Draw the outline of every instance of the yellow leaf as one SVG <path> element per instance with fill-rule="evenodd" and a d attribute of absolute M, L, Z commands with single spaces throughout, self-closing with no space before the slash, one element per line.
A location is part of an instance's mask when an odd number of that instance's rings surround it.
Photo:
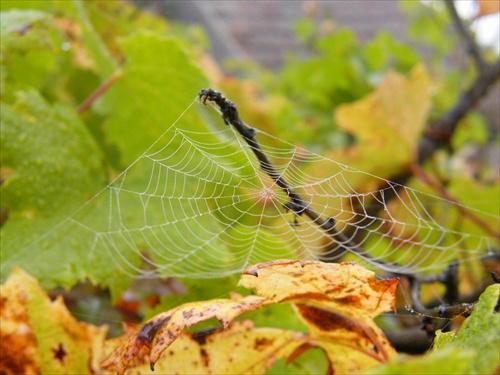
<path fill-rule="evenodd" d="M 250 320 L 234 322 L 228 329 L 215 329 L 192 333 L 181 333 L 173 343 L 168 347 L 168 351 L 156 362 L 154 367 L 155 373 L 196 374 L 261 374 L 271 367 L 277 359 L 289 357 L 306 342 L 307 338 L 305 334 L 285 330 L 269 328 L 255 328 Z M 151 372 L 148 356 L 149 350 L 144 346 L 140 353 L 128 366 L 127 373 L 140 374 L 150 374 Z M 109 341 L 116 345 L 120 340 L 114 339 Z"/>
<path fill-rule="evenodd" d="M 151 347 L 150 362 L 153 364 L 157 361 L 162 352 L 170 346 L 181 334 L 184 328 L 187 328 L 197 323 L 216 317 L 225 329 L 233 319 L 244 312 L 252 311 L 261 306 L 265 298 L 254 296 L 248 296 L 233 300 L 223 299 L 216 299 L 207 301 L 188 303 L 158 315 L 149 320 L 136 334 L 130 336 L 124 344 L 120 346 L 103 362 L 102 367 L 106 369 L 115 370 L 119 373 L 123 373 L 131 360 L 140 352 L 144 345 Z"/>
<path fill-rule="evenodd" d="M 325 159 L 312 165 L 307 173 L 324 181 L 304 188 L 304 194 L 312 197 L 315 206 L 319 207 L 328 206 L 337 224 L 337 230 L 342 231 L 346 224 L 365 215 L 363 206 L 355 194 L 371 193 L 387 187 L 387 182 L 382 178 L 390 178 L 409 169 L 416 156 L 417 147 L 431 107 L 430 92 L 431 82 L 423 66 L 419 64 L 406 76 L 390 71 L 374 91 L 358 101 L 340 106 L 335 113 L 338 126 L 351 133 L 355 139 L 355 144 L 349 147 L 328 152 Z M 340 197 L 337 202 L 332 202 L 332 196 L 337 196 L 340 192 L 346 192 L 345 200 Z M 318 248 L 325 244 L 317 243 Z M 337 207 L 344 207 L 336 212 Z M 339 178 L 331 178 L 339 174 Z"/>
<path fill-rule="evenodd" d="M 0 313 L 0 347 L 2 354 L 0 373 L 40 373 L 44 374 L 95 373 L 99 371 L 99 364 L 102 354 L 102 349 L 107 331 L 107 327 L 98 327 L 88 324 L 79 322 L 70 314 L 61 298 L 51 301 L 45 292 L 35 279 L 20 269 L 16 267 L 0 290 L 2 301 Z"/>
<path fill-rule="evenodd" d="M 373 318 L 394 308 L 397 279 L 376 281 L 373 273 L 354 263 L 329 264 L 313 261 L 276 261 L 257 265 L 246 270 L 239 284 L 248 288 L 255 288 L 258 295 L 265 296 L 274 303 L 285 302 L 294 303 L 297 312 L 309 329 L 311 339 L 326 352 L 330 362 L 336 373 L 353 372 L 376 366 L 382 362 L 386 362 L 396 353 L 381 330 L 374 323 Z"/>
<path fill-rule="evenodd" d="M 375 160 L 388 163 L 393 166 L 403 166 L 409 164 L 413 159 L 422 131 L 425 127 L 431 104 L 429 93 L 431 82 L 423 66 L 418 64 L 406 77 L 390 70 L 374 92 L 359 101 L 340 106 L 335 113 L 337 122 L 341 128 L 353 134 L 357 141 L 355 154 L 364 155 L 367 160 L 372 159 L 369 165 L 373 165 Z M 358 165 L 359 169 L 367 171 L 365 165 Z M 350 162 L 350 166 L 357 167 Z"/>
<path fill-rule="evenodd" d="M 268 302 L 278 303 L 287 302 L 312 305 L 360 318 L 373 318 L 384 312 L 394 309 L 394 294 L 398 283 L 396 279 L 376 281 L 374 273 L 353 262 L 338 263 L 325 263 L 317 261 L 307 261 L 279 260 L 255 265 L 244 271 L 239 285 L 250 289 L 254 288 L 259 296 L 266 297 Z"/>
<path fill-rule="evenodd" d="M 340 106 L 335 113 L 336 120 L 339 126 L 353 135 L 355 139 L 355 145 L 342 149 L 332 150 L 325 155 L 326 159 L 313 165 L 309 173 L 319 178 L 327 178 L 337 173 L 342 169 L 337 162 L 367 173 L 359 173 L 347 174 L 349 186 L 357 192 L 366 192 L 378 189 L 383 180 L 375 176 L 387 178 L 407 169 L 416 156 L 416 150 L 430 110 L 431 104 L 429 92 L 431 85 L 431 81 L 422 65 L 417 65 L 406 77 L 390 70 L 377 88 L 370 94 L 358 101 Z M 320 185 L 325 189 L 329 191 L 328 185 Z M 316 198 L 317 204 L 321 204 L 320 198 Z"/>
<path fill-rule="evenodd" d="M 339 372 L 364 370 L 388 361 L 395 353 L 382 332 L 373 321 L 374 317 L 394 308 L 395 292 L 398 280 L 375 280 L 374 273 L 352 263 L 330 264 L 314 261 L 301 261 L 281 260 L 256 265 L 248 268 L 243 274 L 239 284 L 247 288 L 254 288 L 258 294 L 244 297 L 235 294 L 232 299 L 219 299 L 184 304 L 154 317 L 140 329 L 112 342 L 116 347 L 102 364 L 102 368 L 123 374 L 129 366 L 134 373 L 142 373 L 148 356 L 152 368 L 168 363 L 165 371 L 179 373 L 250 373 L 261 374 L 279 358 L 286 358 L 290 361 L 310 348 L 321 348 L 327 355 L 332 371 Z M 272 329 L 256 329 L 248 322 L 228 325 L 240 314 L 271 304 L 284 302 L 293 303 L 297 312 L 309 329 L 309 334 Z M 185 334 L 183 329 L 213 317 L 218 319 L 224 331 L 216 330 L 207 334 Z M 159 356 L 168 349 L 168 355 Z"/>

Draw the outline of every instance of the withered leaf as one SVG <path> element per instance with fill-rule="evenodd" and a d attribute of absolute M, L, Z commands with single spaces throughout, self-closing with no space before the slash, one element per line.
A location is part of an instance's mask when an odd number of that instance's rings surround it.
<path fill-rule="evenodd" d="M 293 331 L 269 328 L 255 328 L 251 320 L 233 322 L 229 328 L 200 333 L 190 333 L 182 332 L 155 364 L 155 372 L 159 373 L 192 374 L 261 374 L 271 367 L 277 359 L 290 357 L 302 345 L 308 340 L 307 335 Z M 137 374 L 151 374 L 148 356 L 149 350 L 144 346 L 139 355 L 128 365 L 128 371 Z M 116 338 L 113 343 L 117 344 Z"/>
<path fill-rule="evenodd" d="M 107 327 L 97 327 L 87 323 L 79 322 L 70 314 L 61 298 L 52 301 L 35 279 L 20 269 L 16 267 L 5 283 L 0 288 L 1 301 L 0 306 L 0 349 L 2 353 L 2 359 L 0 363 L 0 374 L 25 373 L 62 374 L 75 373 L 91 373 L 98 372 L 105 338 L 107 331 Z"/>
<path fill-rule="evenodd" d="M 386 311 L 394 310 L 395 296 L 398 280 L 376 280 L 372 272 L 354 263 L 343 263 L 339 264 L 310 261 L 279 261 L 259 264 L 245 270 L 239 284 L 248 288 L 255 288 L 258 295 L 265 296 L 274 303 L 287 302 L 293 303 L 299 316 L 308 327 L 312 340 L 318 340 L 316 344 L 324 349 L 332 366 L 336 372 L 352 372 L 375 366 L 381 362 L 385 362 L 396 353 L 381 330 L 372 319 Z"/>
<path fill-rule="evenodd" d="M 111 369 L 123 374 L 129 363 L 140 351 L 145 346 L 151 349 L 150 357 L 151 367 L 153 368 L 161 353 L 171 345 L 173 341 L 177 339 L 184 329 L 189 327 L 197 323 L 216 317 L 225 329 L 228 327 L 230 322 L 237 316 L 245 312 L 257 309 L 266 299 L 262 297 L 252 296 L 247 296 L 235 300 L 223 299 L 218 299 L 206 301 L 189 303 L 183 305 L 156 316 L 150 320 L 135 334 L 130 336 L 124 344 L 120 346 L 102 363 L 102 368 Z"/>
<path fill-rule="evenodd" d="M 235 296 L 231 299 L 219 299 L 185 304 L 154 317 L 139 330 L 122 339 L 120 344 L 102 364 L 103 368 L 123 374 L 129 365 L 134 366 L 134 372 L 141 371 L 132 361 L 135 357 L 143 366 L 149 350 L 151 367 L 168 359 L 168 371 L 182 373 L 262 373 L 279 358 L 294 359 L 309 348 L 320 348 L 325 352 L 333 371 L 338 372 L 360 371 L 389 360 L 395 353 L 382 332 L 373 321 L 374 317 L 394 308 L 394 303 L 397 280 L 375 280 L 374 273 L 354 263 L 330 264 L 314 261 L 301 261 L 281 260 L 255 265 L 245 270 L 240 281 L 241 286 L 255 289 L 257 296 Z M 229 327 L 234 318 L 243 313 L 271 304 L 284 302 L 293 303 L 297 313 L 310 330 L 308 334 L 272 329 L 254 329 L 248 322 Z M 225 330 L 211 332 L 205 335 L 195 336 L 183 333 L 184 328 L 213 317 L 217 318 Z M 189 358 L 195 367 L 186 366 L 184 358 Z M 183 343 L 182 350 L 177 349 L 179 337 Z M 167 355 L 159 356 L 168 349 Z"/>

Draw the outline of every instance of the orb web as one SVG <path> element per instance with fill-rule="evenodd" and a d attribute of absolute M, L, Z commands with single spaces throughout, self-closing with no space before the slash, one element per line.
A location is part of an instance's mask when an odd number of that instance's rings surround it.
<path fill-rule="evenodd" d="M 287 209 L 289 198 L 261 168 L 252 151 L 231 126 L 219 125 L 209 112 L 213 110 L 193 101 L 157 141 L 112 182 L 93 198 L 46 235 L 38 243 L 56 241 L 85 252 L 89 264 L 109 262 L 122 273 L 135 277 L 183 277 L 212 278 L 240 272 L 251 264 L 278 259 L 319 259 L 325 261 L 354 260 L 377 269 L 400 273 L 441 271 L 453 260 L 461 262 L 495 253 L 499 241 L 476 226 L 469 231 L 457 230 L 452 224 L 459 214 L 456 203 L 410 187 L 397 184 L 300 148 L 256 129 L 256 138 L 278 172 L 323 220 L 331 220 L 342 237 L 329 235 L 316 223 Z M 186 112 L 200 112 L 210 126 L 197 131 L 186 125 L 190 118 Z M 484 217 L 498 226 L 498 216 L 467 208 Z M 372 207 L 378 207 L 376 216 Z M 361 187 L 359 180 L 367 182 Z"/>

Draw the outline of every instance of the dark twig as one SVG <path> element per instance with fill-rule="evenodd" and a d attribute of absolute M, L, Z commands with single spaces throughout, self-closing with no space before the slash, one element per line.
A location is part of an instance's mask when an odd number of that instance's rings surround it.
<path fill-rule="evenodd" d="M 261 168 L 291 200 L 284 204 L 284 208 L 291 211 L 297 216 L 306 215 L 317 225 L 340 247 L 346 247 L 366 258 L 370 256 L 361 246 L 355 243 L 344 234 L 335 230 L 335 221 L 331 218 L 323 219 L 311 208 L 307 204 L 302 198 L 275 168 L 260 146 L 255 137 L 256 131 L 244 123 L 239 116 L 236 105 L 221 94 L 211 89 L 202 89 L 199 94 L 200 101 L 204 104 L 210 102 L 217 106 L 225 123 L 234 127 L 247 143 L 258 160 Z M 421 340 L 421 347 L 428 346 L 429 340 L 434 336 L 434 332 L 437 327 L 432 323 L 432 317 L 447 318 L 452 318 L 458 315 L 468 316 L 474 308 L 474 304 L 465 303 L 449 306 L 458 300 L 458 263 L 453 262 L 448 269 L 438 275 L 424 276 L 413 274 L 393 274 L 409 278 L 411 288 L 411 295 L 414 307 L 411 311 L 425 315 L 423 328 L 427 333 L 428 339 Z M 422 283 L 442 282 L 446 287 L 445 300 L 446 304 L 433 308 L 427 308 L 420 301 L 420 288 Z M 371 257 L 372 262 L 388 266 L 384 262 Z M 397 335 L 393 337 L 393 341 L 406 340 Z M 409 344 L 401 341 L 401 347 Z"/>
<path fill-rule="evenodd" d="M 475 62 L 479 71 L 483 70 L 483 68 L 487 65 L 483 58 L 479 47 L 471 35 L 469 31 L 458 14 L 453 0 L 445 0 L 445 4 L 451 17 L 453 23 L 456 30 L 460 34 L 463 39 L 468 52 L 471 57 Z"/>
<path fill-rule="evenodd" d="M 474 61 L 478 71 L 478 74 L 471 86 L 461 93 L 453 106 L 436 121 L 429 126 L 418 146 L 417 159 L 417 163 L 421 165 L 428 161 L 436 151 L 444 147 L 449 147 L 450 141 L 459 123 L 478 103 L 488 92 L 488 90 L 496 84 L 500 77 L 500 59 L 492 63 L 487 63 L 482 57 L 480 49 L 473 39 L 458 15 L 452 0 L 445 1 L 448 10 L 453 21 L 454 26 L 462 37 L 467 47 L 468 52 Z M 391 184 L 392 189 L 387 189 L 385 195 L 386 202 L 396 197 L 401 186 L 406 185 L 409 179 L 414 175 L 410 169 L 393 176 L 389 179 L 397 184 Z M 366 212 L 368 216 L 378 216 L 378 213 L 384 208 L 374 200 L 368 207 Z"/>
<path fill-rule="evenodd" d="M 469 54 L 474 61 L 478 70 L 478 76 L 469 88 L 460 95 L 454 106 L 437 121 L 429 127 L 419 145 L 417 163 L 422 166 L 436 151 L 444 146 L 448 146 L 451 138 L 458 124 L 477 104 L 487 93 L 488 91 L 500 78 L 500 59 L 494 63 L 486 63 L 483 59 L 479 48 L 465 27 L 457 13 L 452 0 L 444 0 L 457 30 L 464 40 Z M 430 309 L 422 305 L 419 298 L 420 286 L 424 283 L 439 281 L 444 283 L 447 288 L 444 297 L 447 303 L 452 303 L 450 299 L 456 301 L 458 293 L 457 288 L 458 280 L 457 275 L 453 276 L 445 271 L 442 275 L 447 277 L 449 281 L 441 280 L 427 280 L 421 276 L 410 280 L 412 288 L 412 298 L 415 309 L 426 315 L 447 318 L 459 315 L 468 316 L 474 307 L 474 304 L 460 304 L 452 306 L 443 305 Z M 414 168 L 392 179 L 403 185 L 417 172 L 423 170 L 414 166 Z M 463 216 L 468 218 L 487 230 L 490 229 L 480 219 L 461 206 L 457 206 Z M 385 195 L 386 201 L 397 195 L 397 187 Z M 377 215 L 379 207 L 375 207 L 368 214 Z M 490 234 L 498 238 L 498 233 L 489 230 Z M 444 189 L 440 193 L 447 193 Z"/>
<path fill-rule="evenodd" d="M 465 92 L 461 94 L 454 106 L 439 119 L 428 128 L 419 146 L 418 155 L 418 163 L 422 164 L 430 158 L 436 150 L 449 144 L 451 138 L 458 124 L 466 115 L 470 111 L 476 106 L 480 99 L 484 97 L 487 93 L 489 88 L 497 82 L 500 77 L 500 59 L 497 62 L 485 65 L 471 86 Z"/>
<path fill-rule="evenodd" d="M 272 179 L 287 195 L 291 201 L 284 204 L 285 209 L 293 211 L 298 216 L 305 215 L 310 218 L 313 222 L 324 230 L 325 234 L 329 236 L 333 241 L 341 246 L 349 246 L 349 249 L 366 258 L 369 255 L 363 248 L 356 244 L 344 234 L 335 229 L 335 221 L 331 218 L 323 219 L 311 208 L 307 204 L 301 197 L 276 169 L 261 148 L 255 137 L 255 130 L 244 123 L 239 116 L 236 105 L 221 94 L 211 89 L 204 89 L 199 92 L 199 97 L 202 103 L 206 104 L 207 101 L 215 104 L 222 114 L 222 118 L 227 125 L 233 126 L 244 139 L 258 159 L 261 170 L 268 174 Z M 431 313 L 435 311 L 429 310 L 420 303 L 419 292 L 421 283 L 442 282 L 447 288 L 446 296 L 448 304 L 452 303 L 458 299 L 457 282 L 457 263 L 454 262 L 443 272 L 437 275 L 427 276 L 421 276 L 413 274 L 406 274 L 392 273 L 395 275 L 408 277 L 412 285 L 412 296 L 417 310 L 422 313 Z M 370 258 L 371 261 L 387 266 L 383 261 L 374 258 Z M 440 310 L 436 310 L 435 314 L 445 314 Z M 455 308 L 448 307 L 448 311 L 454 311 Z"/>
<path fill-rule="evenodd" d="M 306 215 L 310 219 L 326 233 L 338 246 L 345 247 L 354 252 L 361 255 L 365 258 L 370 258 L 371 261 L 379 264 L 384 263 L 377 259 L 370 257 L 368 253 L 361 247 L 344 234 L 336 230 L 335 226 L 335 222 L 333 218 L 323 219 L 311 208 L 307 204 L 302 198 L 275 168 L 261 148 L 255 137 L 255 130 L 244 123 L 240 118 L 235 104 L 218 92 L 211 89 L 204 89 L 199 92 L 199 97 L 202 103 L 211 102 L 216 105 L 222 114 L 222 117 L 225 123 L 234 127 L 247 143 L 259 161 L 260 169 L 265 172 L 291 200 L 283 206 L 288 210 L 290 210 L 297 216 Z"/>
<path fill-rule="evenodd" d="M 452 319 L 458 316 L 469 317 L 475 306 L 475 303 L 456 303 L 459 299 L 458 282 L 458 262 L 452 262 L 445 271 L 437 275 L 429 275 L 407 276 L 410 282 L 410 293 L 413 306 L 408 308 L 410 312 L 419 314 L 423 316 L 421 330 L 425 331 L 430 340 L 435 336 L 435 330 L 443 326 L 438 319 Z M 444 302 L 434 307 L 427 307 L 422 304 L 420 300 L 420 289 L 423 283 L 433 283 L 435 282 L 443 283 L 446 288 L 443 298 Z"/>

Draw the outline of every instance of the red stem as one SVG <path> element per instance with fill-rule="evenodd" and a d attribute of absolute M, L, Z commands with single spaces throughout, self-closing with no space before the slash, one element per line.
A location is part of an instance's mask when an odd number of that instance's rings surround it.
<path fill-rule="evenodd" d="M 81 114 L 85 111 L 102 95 L 122 76 L 121 69 L 113 73 L 108 79 L 89 96 L 79 105 L 77 109 L 77 113 Z"/>
<path fill-rule="evenodd" d="M 426 173 L 422 167 L 416 163 L 411 163 L 411 169 L 414 175 L 426 184 L 430 186 L 436 190 L 441 197 L 454 203 L 455 203 L 457 209 L 462 215 L 470 220 L 486 231 L 490 235 L 496 238 L 500 239 L 500 233 L 495 232 L 489 225 L 489 224 L 479 217 L 467 209 L 459 203 L 457 199 L 452 196 L 444 187 L 434 180 Z"/>

